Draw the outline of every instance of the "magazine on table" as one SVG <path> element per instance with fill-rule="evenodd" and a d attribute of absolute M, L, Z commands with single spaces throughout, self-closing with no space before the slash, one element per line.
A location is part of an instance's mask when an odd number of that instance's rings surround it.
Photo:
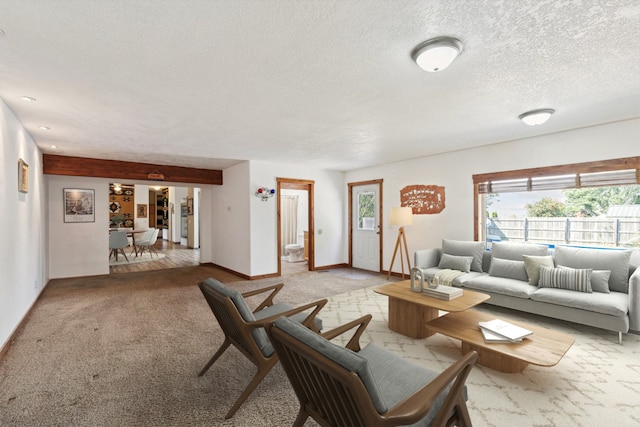
<path fill-rule="evenodd" d="M 521 343 L 523 339 L 512 340 L 503 336 L 490 331 L 484 328 L 480 327 L 480 329 L 483 335 L 484 341 L 487 343 Z"/>
<path fill-rule="evenodd" d="M 513 324 L 500 319 L 496 319 L 486 322 L 479 322 L 479 326 L 483 329 L 485 329 L 493 333 L 504 337 L 510 340 L 520 340 L 524 338 L 533 334 L 533 332 L 527 329 Z"/>

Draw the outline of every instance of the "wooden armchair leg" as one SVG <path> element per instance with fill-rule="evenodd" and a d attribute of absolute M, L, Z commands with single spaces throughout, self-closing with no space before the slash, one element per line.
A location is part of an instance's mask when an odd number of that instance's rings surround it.
<path fill-rule="evenodd" d="M 198 376 L 202 376 L 215 362 L 229 346 L 230 346 L 231 342 L 229 339 L 225 339 L 225 340 L 221 346 L 205 366 L 199 373 Z"/>
<path fill-rule="evenodd" d="M 310 416 L 301 408 L 298 414 L 296 419 L 293 424 L 292 427 L 302 427 Z"/>
<path fill-rule="evenodd" d="M 244 391 L 229 411 L 225 416 L 225 420 L 231 418 L 249 396 L 260 383 L 262 380 L 270 370 L 270 367 L 267 368 L 259 369 L 251 381 L 247 386 Z"/>

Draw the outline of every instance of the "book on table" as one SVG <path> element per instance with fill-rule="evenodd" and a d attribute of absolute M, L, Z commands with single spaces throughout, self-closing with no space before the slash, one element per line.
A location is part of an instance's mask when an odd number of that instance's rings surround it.
<path fill-rule="evenodd" d="M 455 288 L 450 286 L 439 286 L 436 288 L 424 288 L 423 293 L 428 296 L 440 299 L 447 300 L 451 300 L 459 297 L 463 295 L 463 290 L 459 288 Z"/>
<path fill-rule="evenodd" d="M 490 331 L 481 327 L 479 328 L 483 335 L 484 341 L 487 343 L 521 343 L 523 339 L 512 340 L 503 336 Z"/>
<path fill-rule="evenodd" d="M 492 333 L 497 334 L 506 338 L 510 340 L 520 340 L 528 336 L 532 335 L 533 332 L 527 329 L 513 324 L 500 319 L 496 319 L 486 322 L 479 322 L 480 329 L 485 329 Z"/>

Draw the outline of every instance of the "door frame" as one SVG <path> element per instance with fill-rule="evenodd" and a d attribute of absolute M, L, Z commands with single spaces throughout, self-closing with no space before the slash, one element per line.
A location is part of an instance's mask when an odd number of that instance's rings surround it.
<path fill-rule="evenodd" d="M 315 181 L 298 179 L 284 178 L 280 178 L 276 177 L 277 187 L 277 200 L 277 275 L 281 276 L 282 239 L 281 212 L 280 195 L 282 189 L 302 190 L 307 191 L 308 199 L 308 271 L 315 271 L 314 240 L 314 189 Z"/>
<path fill-rule="evenodd" d="M 383 187 L 383 179 L 377 179 L 373 180 L 348 183 L 348 225 L 349 223 L 348 232 L 348 263 L 349 267 L 353 267 L 353 191 L 353 187 L 367 185 L 378 184 L 379 211 L 379 271 L 381 274 L 383 271 L 382 261 L 383 247 L 382 243 L 383 239 L 382 215 L 383 211 L 383 195 L 382 191 Z"/>

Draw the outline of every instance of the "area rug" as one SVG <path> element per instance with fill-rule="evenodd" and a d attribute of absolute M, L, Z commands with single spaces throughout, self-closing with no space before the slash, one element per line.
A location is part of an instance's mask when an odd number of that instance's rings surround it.
<path fill-rule="evenodd" d="M 155 261 L 159 260 L 165 257 L 165 254 L 160 253 L 151 255 L 147 252 L 146 252 L 141 255 L 137 256 L 134 254 L 131 255 L 127 254 L 128 260 L 120 255 L 117 261 L 114 260 L 114 258 L 111 258 L 109 264 L 110 266 L 121 265 L 133 264 L 146 262 Z"/>
<path fill-rule="evenodd" d="M 309 273 L 256 281 L 236 280 L 227 273 L 200 267 L 57 280 L 50 284 L 0 364 L 0 426 L 255 426 L 276 427 L 292 425 L 299 406 L 280 365 L 276 365 L 230 421 L 223 417 L 255 372 L 255 367 L 232 347 L 201 378 L 196 375 L 223 341 L 223 334 L 197 286 L 197 281 L 216 276 L 238 290 L 255 289 L 278 280 L 286 284 L 277 301 L 304 303 L 326 292 L 330 299 L 321 316 L 327 329 L 369 313 L 374 316 L 362 341 L 372 341 L 416 363 L 440 372 L 460 357 L 458 341 L 439 335 L 416 341 L 390 331 L 387 326 L 387 299 L 371 289 L 386 281 L 382 274 L 358 281 L 329 273 Z M 640 425 L 640 336 L 626 333 L 620 346 L 614 333 L 487 306 L 480 308 L 506 319 L 515 319 L 557 329 L 574 336 L 577 341 L 558 365 L 551 368 L 528 367 L 520 374 L 506 374 L 476 365 L 467 381 L 471 417 L 476 427 L 547 426 L 591 426 L 610 425 L 621 427 Z M 306 427 L 318 425 L 309 419 Z"/>

